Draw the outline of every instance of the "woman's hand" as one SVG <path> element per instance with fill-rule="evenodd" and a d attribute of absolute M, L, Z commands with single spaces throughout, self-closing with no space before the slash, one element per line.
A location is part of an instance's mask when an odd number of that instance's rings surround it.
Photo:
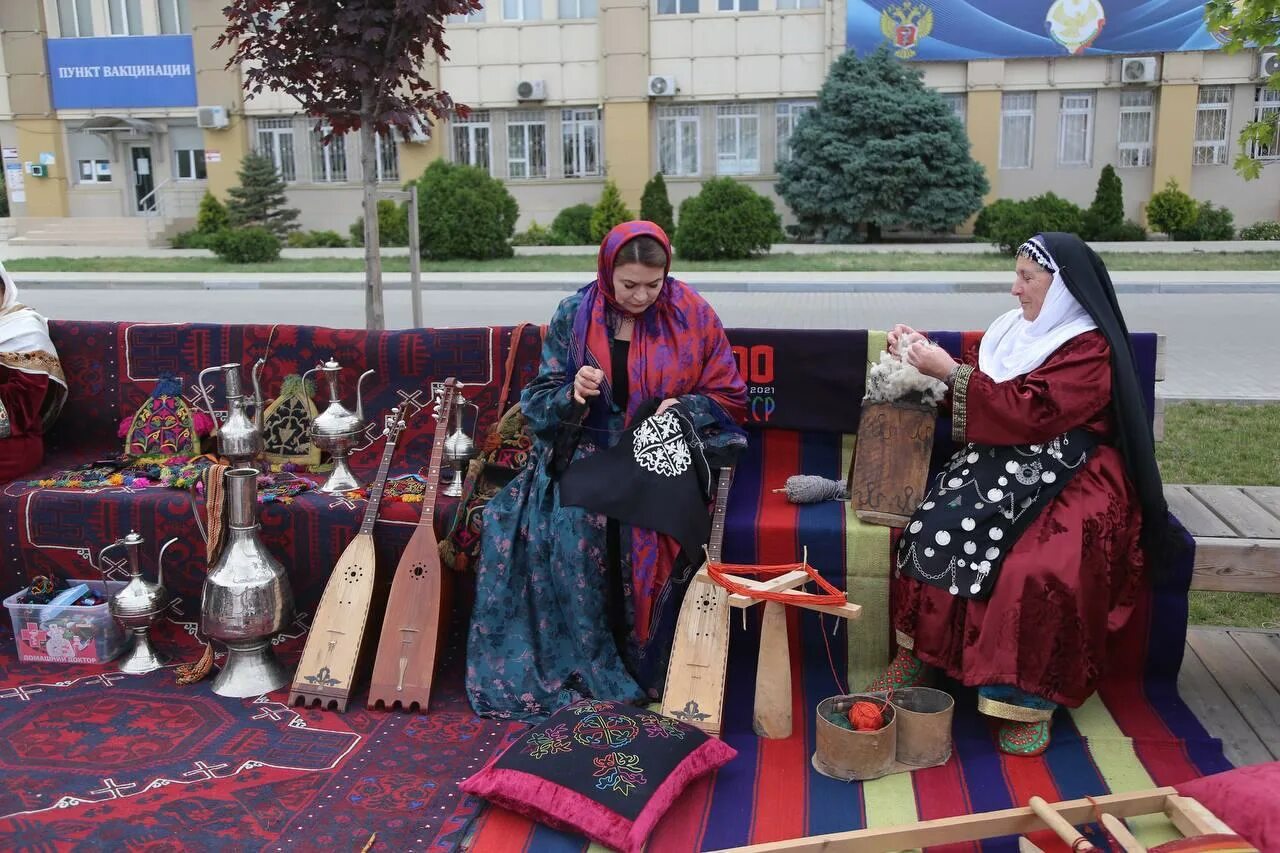
<path fill-rule="evenodd" d="M 902 359 L 924 374 L 940 380 L 945 381 L 950 372 L 958 363 L 938 345 L 925 341 L 915 341 L 908 346 Z"/>
<path fill-rule="evenodd" d="M 655 413 L 656 415 L 660 415 L 673 405 L 677 404 L 679 400 L 675 398 L 665 398 L 660 404 Z"/>
<path fill-rule="evenodd" d="M 576 402 L 585 405 L 590 398 L 600 394 L 600 385 L 605 377 L 602 370 L 588 365 L 583 365 L 575 375 L 573 383 L 573 395 Z"/>
<path fill-rule="evenodd" d="M 897 355 L 901 356 L 898 350 L 898 344 L 904 337 L 921 334 L 905 324 L 897 324 L 887 335 L 887 345 L 890 352 Z"/>

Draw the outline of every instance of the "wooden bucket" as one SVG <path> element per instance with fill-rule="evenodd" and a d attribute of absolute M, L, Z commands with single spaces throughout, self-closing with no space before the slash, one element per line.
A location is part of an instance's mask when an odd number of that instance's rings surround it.
<path fill-rule="evenodd" d="M 952 750 L 952 723 L 955 701 L 947 692 L 927 687 L 911 687 L 894 691 L 891 702 L 897 712 L 898 728 L 896 757 L 898 762 L 919 767 L 938 765 L 947 762 Z"/>
<path fill-rule="evenodd" d="M 935 407 L 906 403 L 863 403 L 853 462 L 849 476 L 849 491 L 857 517 L 867 522 L 886 526 L 903 527 L 922 500 L 926 490 L 937 416 Z"/>
<path fill-rule="evenodd" d="M 812 766 L 823 775 L 844 781 L 876 779 L 894 770 L 897 745 L 897 713 L 892 704 L 887 704 L 883 695 L 855 694 L 824 699 L 818 704 L 816 714 L 816 750 L 812 758 Z M 850 731 L 827 720 L 826 713 L 833 711 L 844 715 L 856 701 L 870 701 L 885 708 L 888 721 L 881 729 L 873 732 Z"/>

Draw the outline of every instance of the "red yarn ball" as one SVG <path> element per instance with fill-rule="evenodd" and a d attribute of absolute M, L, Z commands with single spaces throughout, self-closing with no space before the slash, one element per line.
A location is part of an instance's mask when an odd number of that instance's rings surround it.
<path fill-rule="evenodd" d="M 866 701 L 858 701 L 851 706 L 848 713 L 849 720 L 856 731 L 876 731 L 884 726 L 883 712 L 880 706 L 872 702 Z"/>

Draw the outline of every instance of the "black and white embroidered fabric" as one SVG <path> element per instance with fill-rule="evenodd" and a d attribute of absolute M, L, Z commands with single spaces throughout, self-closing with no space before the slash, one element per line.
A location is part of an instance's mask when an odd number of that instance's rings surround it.
<path fill-rule="evenodd" d="M 702 443 L 687 412 L 677 403 L 660 414 L 653 414 L 659 401 L 652 401 L 641 407 L 633 422 L 612 448 L 574 462 L 560 477 L 560 499 L 563 506 L 579 506 L 636 527 L 654 530 L 674 538 L 694 563 L 709 539 L 710 519 L 707 507 L 710 497 L 711 471 Z"/>
<path fill-rule="evenodd" d="M 990 595 L 1005 557 L 1039 512 L 1054 499 L 1086 461 L 1097 441 L 1085 429 L 1075 429 L 1044 444 L 993 447 L 969 444 L 957 452 L 937 476 L 900 538 L 895 562 L 898 572 L 963 597 L 985 599 Z"/>

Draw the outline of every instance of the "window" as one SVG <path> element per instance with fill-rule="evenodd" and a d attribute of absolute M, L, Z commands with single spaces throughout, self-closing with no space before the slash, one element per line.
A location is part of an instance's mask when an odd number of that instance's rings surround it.
<path fill-rule="evenodd" d="M 188 0 L 158 0 L 158 9 L 160 25 L 160 33 L 165 34 L 181 34 L 190 32 L 188 5 Z"/>
<path fill-rule="evenodd" d="M 456 119 L 453 127 L 454 161 L 461 164 L 479 167 L 488 173 L 492 174 L 490 143 L 490 124 L 488 111 L 474 111 L 465 118 Z"/>
<path fill-rule="evenodd" d="M 468 13 L 464 15 L 449 15 L 446 21 L 451 24 L 466 23 L 483 23 L 486 19 L 485 7 L 482 5 L 480 9 Z"/>
<path fill-rule="evenodd" d="M 1090 164 L 1092 151 L 1092 130 L 1093 94 L 1086 92 L 1062 93 L 1060 100 L 1058 154 L 1058 164 L 1065 166 L 1086 166 Z"/>
<path fill-rule="evenodd" d="M 802 102 L 781 102 L 776 105 L 776 125 L 778 161 L 790 160 L 792 154 L 790 144 L 790 139 L 801 117 L 815 107 L 816 103 L 812 101 Z"/>
<path fill-rule="evenodd" d="M 719 11 L 726 12 L 753 12 L 758 11 L 759 7 L 758 0 L 718 0 L 718 5 Z"/>
<path fill-rule="evenodd" d="M 206 171 L 205 153 L 203 149 L 175 149 L 174 154 L 174 165 L 175 177 L 180 180 L 205 180 L 207 176 Z"/>
<path fill-rule="evenodd" d="M 387 132 L 376 137 L 377 153 L 376 159 L 377 177 L 378 182 L 399 182 L 398 151 L 395 137 L 392 132 Z"/>
<path fill-rule="evenodd" d="M 820 0 L 778 0 L 777 8 L 782 11 L 788 10 L 805 9 L 814 9 L 821 8 Z"/>
<path fill-rule="evenodd" d="M 541 0 L 503 0 L 503 19 L 509 21 L 536 21 L 541 19 Z"/>
<path fill-rule="evenodd" d="M 1000 149 L 1000 169 L 1018 169 L 1031 168 L 1034 125 L 1034 109 L 1035 93 L 1005 93 L 1002 98 Z"/>
<path fill-rule="evenodd" d="M 602 161 L 600 135 L 600 114 L 598 109 L 566 109 L 561 111 L 561 130 L 563 154 L 564 177 L 569 178 L 597 176 L 601 174 Z"/>
<path fill-rule="evenodd" d="M 1154 92 L 1149 89 L 1122 91 L 1120 97 L 1120 108 L 1118 138 L 1118 167 L 1149 167 L 1152 163 L 1152 144 Z"/>
<path fill-rule="evenodd" d="M 597 17 L 597 0 L 559 0 L 559 18 L 564 19 L 588 19 Z"/>
<path fill-rule="evenodd" d="M 658 141 L 659 171 L 665 175 L 682 176 L 692 176 L 700 173 L 700 124 L 697 106 L 665 106 L 658 109 Z"/>
<path fill-rule="evenodd" d="M 92 0 L 58 0 L 57 7 L 60 33 L 63 38 L 76 37 L 90 37 L 94 36 L 92 20 Z"/>
<path fill-rule="evenodd" d="M 257 140 L 257 152 L 271 159 L 283 181 L 291 182 L 296 180 L 296 168 L 294 146 L 293 123 L 288 117 L 279 119 L 259 119 L 256 124 Z"/>
<path fill-rule="evenodd" d="M 111 164 L 109 160 L 95 159 L 86 159 L 78 161 L 79 183 L 111 182 Z"/>
<path fill-rule="evenodd" d="M 673 14 L 697 14 L 699 10 L 698 7 L 698 0 L 659 0 L 658 5 L 658 14 L 662 15 Z"/>
<path fill-rule="evenodd" d="M 546 141 L 546 128 L 545 115 L 540 111 L 514 111 L 508 115 L 507 126 L 508 148 L 508 177 L 514 179 L 545 178 L 547 174 Z"/>
<path fill-rule="evenodd" d="M 1256 144 L 1251 145 L 1251 156 L 1258 159 L 1273 160 L 1280 159 L 1280 92 L 1263 85 L 1255 89 L 1255 106 L 1253 120 L 1257 122 L 1269 123 L 1274 126 L 1276 135 L 1270 145 Z"/>
<path fill-rule="evenodd" d="M 327 144 L 322 144 L 326 130 L 311 130 L 311 141 L 312 181 L 317 182 L 345 182 L 347 178 L 347 165 L 345 135 L 334 135 Z"/>
<path fill-rule="evenodd" d="M 107 0 L 109 25 L 110 34 L 118 36 L 127 35 L 142 35 L 141 6 L 141 0 Z"/>
<path fill-rule="evenodd" d="M 1193 148 L 1193 165 L 1220 165 L 1228 163 L 1227 139 L 1232 88 L 1228 86 L 1202 86 L 1199 91 L 1195 125 L 1195 136 Z"/>
<path fill-rule="evenodd" d="M 723 175 L 759 174 L 759 124 L 758 111 L 756 105 L 740 104 L 717 106 L 717 173 Z"/>
<path fill-rule="evenodd" d="M 967 99 L 965 93 L 943 93 L 941 96 L 961 123 L 963 127 L 966 122 L 966 115 Z"/>

